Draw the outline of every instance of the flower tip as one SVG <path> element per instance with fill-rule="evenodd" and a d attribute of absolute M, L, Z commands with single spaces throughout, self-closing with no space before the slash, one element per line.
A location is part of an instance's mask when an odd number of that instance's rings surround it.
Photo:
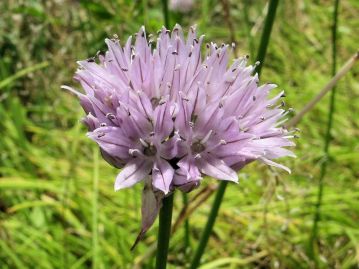
<path fill-rule="evenodd" d="M 70 87 L 66 85 L 61 85 L 60 88 L 64 90 L 66 90 L 76 95 L 76 96 L 80 96 L 81 94 L 81 93 L 77 91 L 71 87 Z"/>
<path fill-rule="evenodd" d="M 114 186 L 114 191 L 116 192 L 120 190 L 122 188 L 115 183 Z"/>

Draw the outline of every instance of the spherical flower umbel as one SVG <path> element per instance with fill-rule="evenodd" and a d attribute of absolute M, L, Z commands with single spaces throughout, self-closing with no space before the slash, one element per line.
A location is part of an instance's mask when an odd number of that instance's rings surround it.
<path fill-rule="evenodd" d="M 230 46 L 223 44 L 219 47 L 214 43 L 206 44 L 206 50 L 201 50 L 204 36 L 197 37 L 195 27 L 191 27 L 186 39 L 180 26 L 176 25 L 172 32 L 164 28 L 158 32 L 157 40 L 151 35 L 147 36 L 143 26 L 136 35 L 135 41 L 130 37 L 122 48 L 117 38 L 105 40 L 109 50 L 98 56 L 98 62 L 93 58 L 78 62 L 80 66 L 75 75 L 85 92 L 84 94 L 64 86 L 79 97 L 81 104 L 87 115 L 83 120 L 89 130 L 88 136 L 99 144 L 104 159 L 115 167 L 122 168 L 115 181 L 115 190 L 130 187 L 139 182 L 145 181 L 153 201 L 158 205 L 163 196 L 177 188 L 187 192 L 198 186 L 205 175 L 221 180 L 238 181 L 237 171 L 247 164 L 255 160 L 259 160 L 267 164 L 290 170 L 272 160 L 281 157 L 294 155 L 286 147 L 295 145 L 289 139 L 293 136 L 281 127 L 286 113 L 278 102 L 284 93 L 282 91 L 269 100 L 269 92 L 277 86 L 273 84 L 259 85 L 258 75 L 254 74 L 255 66 L 247 66 L 247 57 L 236 59 L 229 65 Z M 157 44 L 152 48 L 154 39 Z"/>

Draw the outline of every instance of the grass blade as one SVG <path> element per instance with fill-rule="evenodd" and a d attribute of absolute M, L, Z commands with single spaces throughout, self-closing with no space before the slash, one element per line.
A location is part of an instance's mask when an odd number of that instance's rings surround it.
<path fill-rule="evenodd" d="M 315 258 L 316 263 L 318 262 L 316 258 L 316 249 L 315 245 L 318 237 L 318 227 L 320 219 L 321 210 L 321 206 L 323 201 L 324 183 L 324 179 L 326 172 L 328 163 L 329 155 L 329 151 L 331 139 L 331 132 L 333 124 L 333 119 L 335 107 L 335 101 L 336 89 L 337 88 L 333 87 L 330 100 L 329 107 L 328 120 L 326 133 L 324 145 L 324 158 L 320 170 L 320 175 L 318 185 L 317 201 L 315 206 L 315 210 L 309 248 L 311 258 Z M 339 0 L 334 0 L 333 26 L 332 27 L 332 75 L 334 76 L 336 72 L 337 56 L 337 34 L 338 16 Z"/>
<path fill-rule="evenodd" d="M 93 261 L 92 268 L 97 269 L 99 264 L 98 241 L 98 191 L 99 169 L 99 160 L 98 151 L 96 147 L 93 152 L 94 169 L 93 174 L 93 188 L 92 207 L 92 211 L 93 209 L 92 216 L 92 245 Z"/>
<path fill-rule="evenodd" d="M 48 66 L 50 64 L 46 61 L 41 63 L 22 69 L 13 75 L 4 79 L 5 80 L 0 81 L 0 89 L 4 88 L 12 83 L 18 79 L 24 76 L 37 70 L 43 69 L 44 68 Z"/>

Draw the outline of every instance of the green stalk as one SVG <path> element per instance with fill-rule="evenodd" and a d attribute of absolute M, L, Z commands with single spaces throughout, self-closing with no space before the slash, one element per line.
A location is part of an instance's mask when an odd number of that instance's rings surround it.
<path fill-rule="evenodd" d="M 227 181 L 222 181 L 219 185 L 211 210 L 208 217 L 207 223 L 202 235 L 198 246 L 194 257 L 191 264 L 190 269 L 195 269 L 199 266 L 201 258 L 203 254 L 214 226 L 215 221 L 225 192 L 226 187 L 228 183 Z"/>
<path fill-rule="evenodd" d="M 94 169 L 93 174 L 93 187 L 92 208 L 92 254 L 93 258 L 92 267 L 94 269 L 98 268 L 99 257 L 98 252 L 98 190 L 99 168 L 99 160 L 98 151 L 96 147 L 93 152 Z"/>
<path fill-rule="evenodd" d="M 323 161 L 321 165 L 320 174 L 318 185 L 317 201 L 315 207 L 315 211 L 313 221 L 312 231 L 310 239 L 309 251 L 312 258 L 315 258 L 315 246 L 318 236 L 318 227 L 320 219 L 322 200 L 323 200 L 324 182 L 324 178 L 326 174 L 328 162 L 329 158 L 330 158 L 329 151 L 331 139 L 331 132 L 333 124 L 333 117 L 335 108 L 335 104 L 336 88 L 334 87 L 332 88 L 329 106 L 328 120 L 325 138 L 324 147 L 324 156 Z M 334 0 L 333 24 L 332 27 L 332 76 L 336 75 L 337 63 L 337 38 L 338 18 L 339 0 Z"/>
<path fill-rule="evenodd" d="M 159 218 L 159 222 L 158 239 L 157 246 L 156 265 L 156 269 L 166 269 L 167 263 L 167 256 L 168 252 L 170 235 L 171 231 L 171 224 L 172 216 L 173 202 L 174 194 L 170 194 L 170 195 L 162 200 L 162 207 L 160 211 Z"/>
<path fill-rule="evenodd" d="M 147 6 L 148 6 L 147 0 L 142 0 L 142 5 L 143 15 L 144 25 L 147 26 L 148 24 L 148 10 Z"/>
<path fill-rule="evenodd" d="M 157 246 L 156 265 L 156 269 L 166 269 L 167 263 L 167 258 L 169 246 L 169 242 L 171 233 L 171 225 L 173 206 L 174 193 L 173 193 L 166 197 L 162 201 L 162 207 L 159 214 L 159 226 Z M 168 4 L 167 0 L 162 0 L 163 13 L 164 21 L 164 25 L 168 30 L 170 26 L 170 20 L 168 8 Z"/>
<path fill-rule="evenodd" d="M 249 16 L 250 2 L 250 0 L 245 0 L 244 2 L 243 15 L 244 15 L 246 35 L 248 41 L 248 45 L 251 57 L 254 55 L 254 50 L 253 39 L 250 32 L 251 32 L 251 28 Z"/>
<path fill-rule="evenodd" d="M 273 24 L 275 19 L 276 13 L 277 8 L 279 0 L 270 0 L 267 15 L 265 20 L 265 24 L 263 30 L 256 60 L 260 62 L 260 66 L 259 64 L 256 69 L 258 75 L 260 75 L 262 67 L 263 67 L 267 49 L 270 37 Z"/>
<path fill-rule="evenodd" d="M 169 29 L 170 25 L 170 18 L 168 8 L 168 4 L 167 0 L 162 0 L 163 7 L 163 11 L 165 27 L 168 29 Z M 185 246 L 186 251 L 189 246 L 189 229 L 190 231 L 189 222 L 187 218 L 185 221 L 184 227 L 185 239 L 184 238 Z M 182 195 L 184 206 L 187 206 L 188 200 L 187 195 L 188 194 L 184 193 Z"/>
<path fill-rule="evenodd" d="M 184 239 L 185 251 L 187 251 L 190 246 L 190 239 L 189 230 L 190 232 L 189 221 L 187 217 L 184 224 Z M 188 206 L 188 198 L 187 193 L 182 192 L 182 197 L 184 208 L 187 208 Z"/>
<path fill-rule="evenodd" d="M 219 208 L 223 198 L 227 184 L 227 181 L 222 181 L 219 186 L 210 214 L 208 218 L 206 226 L 204 230 L 198 246 L 194 257 L 191 264 L 190 269 L 195 269 L 199 266 L 201 258 L 203 254 L 213 228 L 214 223 L 218 213 Z M 273 23 L 274 23 L 276 11 L 279 0 L 270 0 L 269 6 L 262 35 L 261 41 L 258 52 L 257 60 L 261 62 L 260 68 L 256 70 L 260 75 L 261 67 L 263 64 L 265 58 L 270 36 Z"/>
<path fill-rule="evenodd" d="M 168 1 L 166 0 L 162 0 L 162 3 L 163 13 L 165 26 L 168 30 L 170 26 L 170 20 L 168 8 Z"/>

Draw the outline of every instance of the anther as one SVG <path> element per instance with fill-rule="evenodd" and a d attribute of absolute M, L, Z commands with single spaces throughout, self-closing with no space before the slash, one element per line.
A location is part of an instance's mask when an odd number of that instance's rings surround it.
<path fill-rule="evenodd" d="M 107 118 L 111 120 L 115 119 L 116 118 L 114 114 L 112 113 L 108 113 L 106 114 L 106 118 Z"/>
<path fill-rule="evenodd" d="M 104 135 L 105 137 L 105 133 L 104 132 L 100 132 L 97 136 L 99 138 L 103 137 Z"/>
<path fill-rule="evenodd" d="M 225 140 L 221 139 L 219 143 L 221 144 L 219 145 L 226 145 L 227 143 Z"/>

